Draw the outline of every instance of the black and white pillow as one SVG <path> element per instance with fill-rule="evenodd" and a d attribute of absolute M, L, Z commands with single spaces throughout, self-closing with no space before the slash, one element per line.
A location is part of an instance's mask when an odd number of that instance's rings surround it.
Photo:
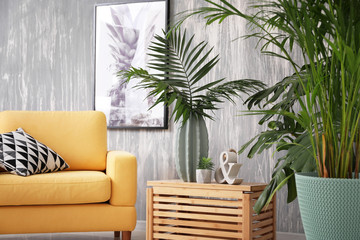
<path fill-rule="evenodd" d="M 24 132 L 25 131 L 19 127 L 16 131 L 0 134 L 0 167 L 4 168 L 8 172 L 22 176 L 27 176 L 40 173 L 46 173 L 63 170 L 70 167 L 68 165 L 57 153 L 28 134 Z"/>

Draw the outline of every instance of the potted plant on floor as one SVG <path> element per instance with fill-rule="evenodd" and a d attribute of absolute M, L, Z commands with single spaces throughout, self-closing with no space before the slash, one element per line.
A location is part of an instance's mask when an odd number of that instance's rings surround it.
<path fill-rule="evenodd" d="M 213 163 L 211 158 L 206 157 L 202 157 L 199 161 L 197 166 L 196 173 L 196 182 L 199 183 L 211 183 L 212 173 L 212 172 L 214 168 L 214 163 Z"/>
<path fill-rule="evenodd" d="M 287 184 L 289 202 L 299 196 L 300 209 L 307 239 L 357 239 L 360 234 L 360 210 L 356 207 L 359 203 L 360 195 L 358 190 L 360 186 L 359 174 L 360 152 L 360 16 L 357 12 L 360 7 L 360 0 L 345 1 L 339 0 L 292 0 L 256 1 L 252 6 L 254 14 L 244 14 L 226 0 L 213 1 L 204 0 L 212 6 L 195 10 L 179 22 L 179 24 L 191 15 L 201 15 L 206 18 L 208 24 L 225 19 L 230 16 L 237 16 L 248 20 L 254 31 L 246 37 L 258 38 L 263 54 L 284 59 L 290 62 L 294 71 L 293 75 L 286 77 L 274 85 L 251 96 L 246 102 L 250 110 L 257 104 L 261 110 L 252 110 L 249 114 L 264 115 L 259 124 L 268 123 L 268 129 L 256 136 L 243 147 L 240 152 L 251 146 L 248 156 L 252 157 L 275 144 L 278 151 L 286 151 L 286 155 L 278 159 L 271 181 L 255 205 L 255 209 L 258 213 L 271 199 L 275 192 Z M 298 59 L 292 58 L 294 51 L 298 51 L 302 57 Z M 276 50 L 268 50 L 269 45 L 275 46 Z"/>
<path fill-rule="evenodd" d="M 148 55 L 152 58 L 148 65 L 148 69 L 155 70 L 156 73 L 151 73 L 147 70 L 133 67 L 126 71 L 119 71 L 118 76 L 129 81 L 133 79 L 138 79 L 137 88 L 150 89 L 149 96 L 155 96 L 157 99 L 153 106 L 161 103 L 167 106 L 173 105 L 171 117 L 177 122 L 181 119 L 181 124 L 176 134 L 175 160 L 177 172 L 179 176 L 183 181 L 192 182 L 196 182 L 196 168 L 197 162 L 200 157 L 208 155 L 208 133 L 204 118 L 214 119 L 209 112 L 219 109 L 217 105 L 227 100 L 234 103 L 232 97 L 239 97 L 241 93 L 250 93 L 265 86 L 259 81 L 247 79 L 243 80 L 227 81 L 224 78 L 212 81 L 209 83 L 204 82 L 204 77 L 215 67 L 219 60 L 219 56 L 209 57 L 213 49 L 206 50 L 207 44 L 204 40 L 198 44 L 193 43 L 194 35 L 188 39 L 185 31 L 178 29 L 162 36 L 156 35 L 154 40 L 150 46 Z"/>

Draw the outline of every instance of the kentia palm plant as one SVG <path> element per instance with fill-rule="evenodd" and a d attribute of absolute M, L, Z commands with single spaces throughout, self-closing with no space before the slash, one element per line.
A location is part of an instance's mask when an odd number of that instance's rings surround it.
<path fill-rule="evenodd" d="M 241 153 L 250 146 L 249 157 L 275 145 L 278 151 L 286 150 L 286 155 L 278 159 L 271 181 L 255 205 L 255 209 L 258 213 L 271 199 L 275 192 L 287 184 L 288 188 L 288 203 L 296 198 L 295 173 L 317 171 L 318 176 L 325 178 L 358 178 L 360 158 L 360 128 L 359 124 L 360 116 L 359 112 L 360 108 L 360 16 L 357 12 L 360 7 L 360 0 L 345 1 L 341 0 L 293 0 L 255 1 L 251 6 L 256 13 L 247 15 L 225 0 L 214 1 L 208 0 L 203 0 L 210 5 L 188 13 L 178 23 L 178 27 L 186 18 L 196 15 L 202 15 L 207 21 L 207 25 L 217 21 L 222 22 L 226 17 L 234 16 L 247 19 L 254 32 L 244 37 L 258 38 L 262 53 L 275 57 L 279 57 L 290 62 L 294 70 L 294 74 L 283 79 L 273 86 L 258 92 L 249 98 L 246 102 L 250 110 L 250 114 L 259 114 L 264 116 L 258 124 L 268 123 L 269 129 L 250 140 L 240 151 Z M 291 54 L 295 51 L 299 51 L 303 54 L 301 59 L 294 59 Z M 268 45 L 277 47 L 276 51 L 268 51 Z M 259 106 L 261 110 L 252 110 L 255 105 Z"/>
<path fill-rule="evenodd" d="M 139 68 L 131 68 L 127 71 L 121 71 L 117 74 L 129 81 L 134 78 L 139 80 L 136 86 L 138 88 L 150 89 L 149 96 L 155 96 L 157 99 L 153 106 L 162 103 L 168 106 L 175 103 L 171 115 L 177 123 L 181 118 L 182 124 L 177 134 L 176 158 L 175 160 L 179 177 L 186 181 L 195 181 L 197 160 L 201 157 L 208 155 L 208 134 L 204 119 L 207 118 L 213 119 L 211 112 L 219 108 L 218 104 L 227 100 L 234 103 L 232 97 L 240 97 L 240 93 L 250 93 L 263 87 L 265 85 L 258 81 L 247 79 L 243 80 L 227 81 L 224 78 L 212 81 L 209 83 L 204 83 L 204 77 L 215 67 L 219 60 L 219 56 L 210 57 L 213 48 L 207 49 L 207 43 L 203 41 L 197 44 L 194 43 L 194 34 L 188 39 L 186 32 L 179 29 L 170 32 L 162 36 L 156 35 L 154 40 L 150 46 L 148 54 L 151 58 L 148 65 L 149 69 L 156 72 L 150 74 L 147 70 Z"/>

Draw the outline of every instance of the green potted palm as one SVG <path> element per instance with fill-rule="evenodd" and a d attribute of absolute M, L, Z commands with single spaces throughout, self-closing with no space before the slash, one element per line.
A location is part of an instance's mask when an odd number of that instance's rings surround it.
<path fill-rule="evenodd" d="M 177 173 L 182 180 L 188 182 L 196 182 L 196 166 L 199 158 L 208 155 L 208 132 L 204 118 L 213 119 L 211 112 L 219 108 L 218 105 L 226 100 L 234 103 L 232 97 L 240 97 L 240 93 L 250 93 L 265 86 L 259 81 L 247 79 L 241 80 L 227 81 L 223 78 L 206 83 L 203 78 L 215 67 L 219 60 L 219 56 L 209 57 L 212 53 L 213 48 L 207 49 L 207 43 L 203 41 L 197 44 L 194 43 L 194 35 L 187 39 L 186 31 L 176 30 L 166 33 L 162 36 L 156 35 L 154 40 L 150 45 L 148 54 L 151 58 L 147 66 L 149 70 L 131 67 L 128 71 L 119 71 L 118 76 L 129 81 L 138 80 L 136 87 L 150 90 L 148 95 L 158 98 L 153 106 L 161 103 L 173 107 L 171 116 L 176 122 L 182 121 L 176 135 L 175 158 Z M 149 73 L 150 69 L 155 73 Z"/>
<path fill-rule="evenodd" d="M 214 163 L 213 163 L 211 158 L 205 157 L 203 157 L 199 159 L 196 171 L 196 182 L 199 183 L 211 183 L 212 172 L 214 168 Z"/>
<path fill-rule="evenodd" d="M 287 184 L 288 190 L 288 203 L 298 196 L 301 214 L 307 239 L 357 239 L 360 234 L 360 210 L 356 206 L 360 204 L 359 181 L 360 146 L 360 16 L 357 12 L 360 7 L 360 0 L 345 1 L 341 0 L 291 0 L 255 1 L 251 6 L 253 14 L 244 14 L 226 0 L 213 1 L 205 0 L 210 6 L 195 10 L 180 20 L 179 24 L 191 15 L 201 15 L 206 18 L 208 24 L 225 19 L 230 16 L 245 18 L 255 31 L 245 37 L 258 38 L 263 54 L 284 59 L 292 65 L 294 73 L 266 89 L 259 91 L 250 97 L 246 102 L 250 110 L 247 114 L 255 114 L 263 116 L 259 124 L 267 123 L 268 129 L 253 138 L 240 149 L 240 153 L 250 148 L 248 154 L 250 158 L 275 144 L 277 151 L 284 151 L 285 155 L 278 159 L 270 183 L 254 206 L 257 213 L 269 203 L 275 192 Z M 292 58 L 294 51 L 302 53 L 301 59 Z M 274 51 L 268 49 L 269 45 L 277 47 Z M 258 106 L 261 110 L 254 110 L 253 106 Z"/>

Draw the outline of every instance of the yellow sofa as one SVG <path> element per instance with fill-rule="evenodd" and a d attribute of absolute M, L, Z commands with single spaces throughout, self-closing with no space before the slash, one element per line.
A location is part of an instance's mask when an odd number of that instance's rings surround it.
<path fill-rule="evenodd" d="M 37 233 L 106 231 L 114 231 L 117 238 L 122 231 L 123 239 L 130 239 L 136 224 L 136 211 L 135 207 L 137 184 L 137 167 L 136 158 L 129 153 L 122 151 L 107 151 L 107 130 L 105 117 L 104 113 L 93 111 L 68 112 L 22 111 L 5 111 L 0 113 L 0 134 L 13 131 L 20 127 L 32 136 L 58 153 L 66 161 L 70 168 L 63 171 L 43 174 L 38 174 L 25 177 L 15 175 L 4 172 L 0 172 L 0 234 Z"/>

